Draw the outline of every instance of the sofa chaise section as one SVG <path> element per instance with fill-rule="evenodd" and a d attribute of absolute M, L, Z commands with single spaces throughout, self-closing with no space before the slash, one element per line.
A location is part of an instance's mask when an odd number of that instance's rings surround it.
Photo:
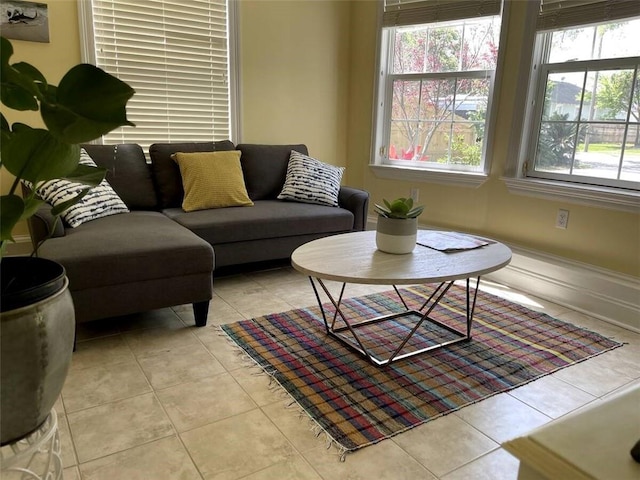
<path fill-rule="evenodd" d="M 136 144 L 114 145 L 82 145 L 96 164 L 107 169 L 106 179 L 131 211 L 99 218 L 72 228 L 60 222 L 54 223 L 48 206 L 44 206 L 29 222 L 30 232 L 34 245 L 51 235 L 38 249 L 38 255 L 59 262 L 65 267 L 75 308 L 77 323 L 135 313 L 171 306 L 192 303 L 197 325 L 206 325 L 209 301 L 212 297 L 212 278 L 214 255 L 211 245 L 158 211 L 158 202 L 151 171 L 141 147 Z"/>
<path fill-rule="evenodd" d="M 118 316 L 193 302 L 196 324 L 206 324 L 209 300 L 212 296 L 212 273 L 214 261 L 214 253 L 212 247 L 198 236 L 180 226 L 159 212 L 147 211 L 132 211 L 128 213 L 100 218 L 66 231 L 64 236 L 47 240 L 40 248 L 39 255 L 56 261 L 64 265 L 69 281 L 78 323 L 96 319 Z"/>

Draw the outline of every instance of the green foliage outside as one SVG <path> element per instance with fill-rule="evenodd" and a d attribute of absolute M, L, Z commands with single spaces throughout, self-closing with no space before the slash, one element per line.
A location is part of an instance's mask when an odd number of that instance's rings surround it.
<path fill-rule="evenodd" d="M 575 124 L 567 122 L 569 114 L 564 114 L 554 113 L 549 117 L 549 121 L 542 122 L 539 139 L 536 163 L 538 167 L 550 167 L 567 168 L 571 166 L 575 148 L 576 131 Z"/>

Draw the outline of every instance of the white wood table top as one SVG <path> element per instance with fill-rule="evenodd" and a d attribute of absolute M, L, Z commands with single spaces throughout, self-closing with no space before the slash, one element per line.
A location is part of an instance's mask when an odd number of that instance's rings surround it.
<path fill-rule="evenodd" d="M 509 264 L 511 257 L 511 250 L 503 244 L 487 239 L 489 245 L 469 250 L 461 250 L 447 253 L 417 244 L 412 253 L 397 255 L 382 252 L 376 249 L 375 231 L 363 231 L 331 236 L 312 241 L 297 248 L 292 255 L 292 265 L 298 271 L 312 277 L 348 283 L 402 285 L 433 283 L 476 277 L 495 271 Z"/>

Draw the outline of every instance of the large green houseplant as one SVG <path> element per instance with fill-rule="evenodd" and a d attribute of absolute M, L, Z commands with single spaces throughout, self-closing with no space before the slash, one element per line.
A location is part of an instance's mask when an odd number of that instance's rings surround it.
<path fill-rule="evenodd" d="M 126 103 L 135 92 L 128 85 L 94 66 L 86 64 L 76 65 L 65 74 L 57 86 L 50 84 L 36 67 L 24 62 L 10 64 L 13 48 L 10 42 L 2 36 L 0 46 L 1 66 L 0 100 L 5 107 L 19 111 L 38 111 L 46 128 L 35 128 L 22 123 L 10 125 L 3 112 L 0 121 L 0 166 L 15 177 L 9 191 L 0 197 L 0 261 L 2 302 L 0 306 L 1 401 L 0 424 L 0 445 L 10 443 L 37 429 L 47 417 L 62 388 L 70 362 L 75 330 L 74 312 L 64 268 L 55 262 L 35 257 L 14 257 L 5 255 L 7 244 L 13 241 L 16 224 L 32 217 L 44 202 L 38 196 L 34 187 L 24 198 L 18 193 L 23 180 L 35 187 L 48 180 L 64 178 L 87 185 L 80 194 L 51 211 L 56 216 L 77 202 L 104 178 L 106 170 L 79 164 L 80 143 L 88 142 L 118 127 L 131 124 L 126 117 Z"/>

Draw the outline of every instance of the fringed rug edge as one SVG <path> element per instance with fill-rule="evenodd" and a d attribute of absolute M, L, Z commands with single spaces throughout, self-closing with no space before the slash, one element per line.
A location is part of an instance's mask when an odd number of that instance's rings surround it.
<path fill-rule="evenodd" d="M 263 366 L 230 335 L 224 329 L 224 324 L 216 326 L 219 335 L 225 337 L 232 347 L 236 349 L 237 353 L 250 362 L 249 367 L 257 367 L 261 373 L 269 377 L 269 388 L 282 392 L 291 400 L 285 408 L 289 408 L 293 405 L 297 406 L 300 413 L 305 415 L 312 426 L 312 430 L 316 437 L 325 436 L 327 450 L 335 448 L 341 462 L 345 461 L 346 455 L 391 438 L 432 421 L 450 414 L 499 394 L 508 392 L 558 372 L 564 369 L 583 362 L 624 346 L 629 342 L 620 342 L 586 328 L 578 327 L 588 332 L 602 336 L 615 344 L 601 351 L 584 358 L 574 361 L 571 365 L 560 366 L 553 370 L 521 384 L 516 387 L 506 387 L 501 390 L 493 392 L 480 399 L 474 400 L 410 426 L 392 433 L 380 439 L 363 444 L 353 448 L 346 447 L 333 437 L 307 410 L 279 381 L 275 376 L 276 370 L 269 371 L 267 367 Z"/>

